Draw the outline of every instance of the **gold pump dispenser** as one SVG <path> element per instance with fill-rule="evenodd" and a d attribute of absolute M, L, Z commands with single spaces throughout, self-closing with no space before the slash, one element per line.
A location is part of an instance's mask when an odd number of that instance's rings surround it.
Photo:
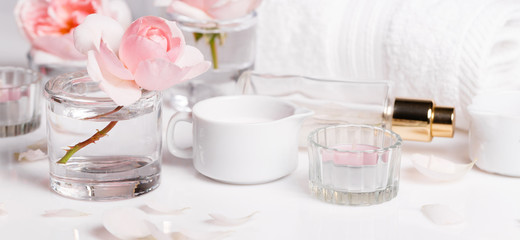
<path fill-rule="evenodd" d="M 400 135 L 402 139 L 417 141 L 431 141 L 433 137 L 453 137 L 454 131 L 455 112 L 453 107 L 444 107 L 436 106 L 434 102 L 429 100 L 395 98 L 392 120 L 392 130 Z"/>

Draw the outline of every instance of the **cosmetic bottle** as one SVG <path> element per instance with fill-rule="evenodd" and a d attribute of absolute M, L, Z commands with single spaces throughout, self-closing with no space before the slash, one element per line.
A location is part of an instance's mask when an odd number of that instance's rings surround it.
<path fill-rule="evenodd" d="M 454 129 L 455 112 L 453 107 L 446 107 L 436 106 L 432 100 L 397 98 L 393 97 L 392 83 L 388 81 L 364 82 L 327 80 L 298 76 L 285 76 L 244 72 L 237 82 L 236 94 L 251 94 L 275 96 L 285 99 L 297 105 L 305 107 L 314 111 L 315 115 L 308 120 L 302 127 L 300 141 L 300 146 L 305 146 L 307 136 L 312 130 L 324 126 L 340 124 L 360 124 L 371 125 L 390 129 L 399 134 L 403 140 L 423 141 L 428 142 L 434 137 L 453 137 Z"/>

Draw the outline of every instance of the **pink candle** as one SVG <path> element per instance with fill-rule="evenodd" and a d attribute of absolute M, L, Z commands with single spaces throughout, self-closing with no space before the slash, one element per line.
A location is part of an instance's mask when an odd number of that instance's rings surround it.
<path fill-rule="evenodd" d="M 370 165 L 376 165 L 378 160 L 378 152 L 371 150 L 376 150 L 380 148 L 374 146 L 361 144 L 350 144 L 348 145 L 343 145 L 331 146 L 330 148 L 322 150 L 322 161 L 325 162 L 331 161 L 337 165 L 361 166 Z M 385 162 L 387 161 L 386 152 L 381 159 Z"/>

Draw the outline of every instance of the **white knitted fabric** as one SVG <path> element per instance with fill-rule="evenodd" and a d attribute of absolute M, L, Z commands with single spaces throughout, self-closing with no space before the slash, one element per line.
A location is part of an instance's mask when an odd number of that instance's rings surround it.
<path fill-rule="evenodd" d="M 258 12 L 257 39 L 257 60 L 255 66 L 255 71 L 276 74 L 292 74 L 328 78 L 333 77 L 326 60 L 330 58 L 328 48 L 335 47 L 331 43 L 333 39 L 328 37 L 328 30 L 334 30 L 338 34 L 336 25 L 341 22 L 344 6 L 350 0 L 328 0 L 324 1 L 308 0 L 263 0 Z"/>
<path fill-rule="evenodd" d="M 440 105 L 446 105 L 455 106 L 457 113 L 457 127 L 467 129 L 469 116 L 466 109 L 474 95 L 481 91 L 520 87 L 520 1 L 512 0 L 501 1 L 491 0 L 463 0 L 419 1 L 407 0 L 398 9 L 392 19 L 386 41 L 388 72 L 388 77 L 396 83 L 396 96 L 432 98 Z"/>
<path fill-rule="evenodd" d="M 455 106 L 457 128 L 468 129 L 468 116 L 466 108 L 475 94 L 484 90 L 520 89 L 520 0 L 329 0 L 325 1 L 307 0 L 264 0 L 259 12 L 258 35 L 258 46 L 256 71 L 277 74 L 292 74 L 343 80 L 378 80 L 387 79 L 395 82 L 395 95 L 401 97 L 415 97 L 435 100 L 438 105 Z"/>

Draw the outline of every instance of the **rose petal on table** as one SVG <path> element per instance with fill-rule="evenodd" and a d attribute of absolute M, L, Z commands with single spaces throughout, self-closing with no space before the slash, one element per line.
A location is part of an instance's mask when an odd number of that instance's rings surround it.
<path fill-rule="evenodd" d="M 65 209 L 48 210 L 43 214 L 41 215 L 44 217 L 78 217 L 87 216 L 91 214 L 80 211 L 76 211 L 78 210 L 63 208 Z"/>
<path fill-rule="evenodd" d="M 47 141 L 44 137 L 43 139 L 41 139 L 32 144 L 27 146 L 28 149 L 33 150 L 40 150 L 45 153 L 47 153 Z"/>
<path fill-rule="evenodd" d="M 423 175 L 436 180 L 445 181 L 450 181 L 459 179 L 463 177 L 473 166 L 476 161 L 464 164 L 460 163 L 456 163 L 449 160 L 431 155 L 419 154 L 414 154 L 411 156 L 411 160 L 415 169 L 419 171 Z"/>
<path fill-rule="evenodd" d="M 182 231 L 180 232 L 173 232 L 169 234 L 170 238 L 173 240 L 215 240 L 222 239 L 227 237 L 233 233 L 233 231 L 226 231 L 204 232 L 186 231 Z"/>
<path fill-rule="evenodd" d="M 5 209 L 5 205 L 2 203 L 0 203 L 0 216 L 4 216 L 8 214 L 6 210 Z"/>
<path fill-rule="evenodd" d="M 168 215 L 166 214 L 172 215 L 179 214 L 185 211 L 186 210 L 190 209 L 189 207 L 179 208 L 174 207 L 170 204 L 160 201 L 153 200 L 148 202 L 147 202 L 145 206 L 145 210 L 147 213 L 158 214 L 163 214 Z"/>
<path fill-rule="evenodd" d="M 146 218 L 146 214 L 142 211 L 134 208 L 117 208 L 109 210 L 104 214 L 103 219 L 103 224 L 107 231 L 116 237 L 123 239 L 127 239 L 144 238 L 152 235 L 152 231 Z"/>
<path fill-rule="evenodd" d="M 464 222 L 463 216 L 457 212 L 453 210 L 448 206 L 440 204 L 428 204 L 421 207 L 421 212 L 430 220 L 434 223 L 440 225 L 449 225 L 458 224 Z"/>
<path fill-rule="evenodd" d="M 15 153 L 15 157 L 18 161 L 23 162 L 30 162 L 47 159 L 47 155 L 39 149 L 35 150 L 28 150 L 24 152 L 20 153 Z"/>
<path fill-rule="evenodd" d="M 151 235 L 152 238 L 156 240 L 169 240 L 171 239 L 169 235 L 159 230 L 155 225 L 148 221 L 146 221 L 146 225 L 147 225 L 150 231 Z"/>
<path fill-rule="evenodd" d="M 230 218 L 225 216 L 221 214 L 215 214 L 213 213 L 208 215 L 213 218 L 213 223 L 215 223 L 221 225 L 226 225 L 230 226 L 235 225 L 239 225 L 244 223 L 250 220 L 254 215 L 258 213 L 259 212 L 253 212 L 253 213 L 245 217 L 237 218 Z"/>

